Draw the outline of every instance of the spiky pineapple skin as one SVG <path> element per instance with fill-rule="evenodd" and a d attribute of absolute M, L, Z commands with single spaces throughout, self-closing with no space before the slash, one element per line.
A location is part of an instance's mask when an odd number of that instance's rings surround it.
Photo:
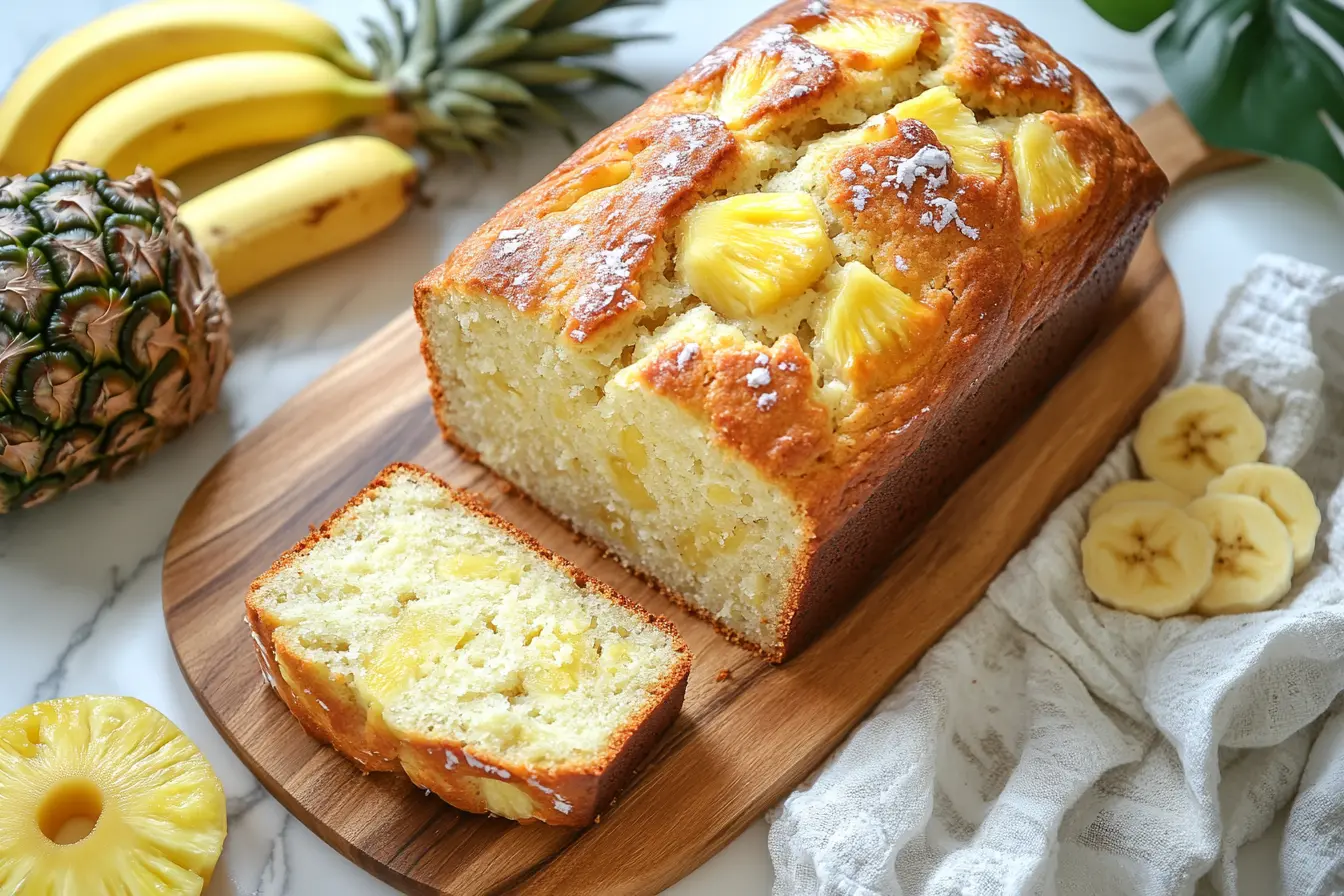
<path fill-rule="evenodd" d="M 177 191 L 144 169 L 117 182 L 98 169 L 67 162 L 26 178 L 0 178 L 0 512 L 40 504 L 99 478 L 116 474 L 173 438 L 214 406 L 231 356 L 228 338 L 229 312 L 209 261 L 177 221 Z"/>

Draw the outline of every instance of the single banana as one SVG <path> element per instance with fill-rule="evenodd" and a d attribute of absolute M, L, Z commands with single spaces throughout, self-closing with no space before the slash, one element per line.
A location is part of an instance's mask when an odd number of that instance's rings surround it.
<path fill-rule="evenodd" d="M 1245 400 L 1230 390 L 1210 383 L 1194 383 L 1163 395 L 1143 413 L 1134 440 L 1135 452 L 1145 475 L 1179 489 L 1192 498 L 1203 494 L 1209 482 L 1234 465 L 1258 461 L 1266 446 L 1266 430 Z"/>
<path fill-rule="evenodd" d="M 81 161 L 108 171 L 112 177 L 124 177 L 143 164 L 162 177 L 191 162 L 232 149 L 304 139 L 348 120 L 390 110 L 396 104 L 389 89 L 380 83 L 349 76 L 330 63 L 307 54 L 279 52 L 227 54 L 189 61 L 162 69 L 125 87 L 98 103 L 75 123 L 56 148 L 56 159 Z"/>
<path fill-rule="evenodd" d="M 1188 495 L 1164 483 L 1150 480 L 1127 480 L 1114 485 L 1101 494 L 1093 503 L 1089 509 L 1088 516 L 1089 525 L 1095 522 L 1098 517 L 1117 506 L 1137 501 L 1156 501 L 1183 508 L 1190 500 Z"/>
<path fill-rule="evenodd" d="M 0 175 L 24 175 L 47 168 L 63 135 L 84 113 L 113 92 L 153 72 L 187 60 L 224 53 L 248 51 L 290 51 L 308 53 L 334 63 L 355 76 L 368 76 L 367 70 L 351 56 L 339 33 L 330 23 L 302 7 L 278 0 L 163 0 L 133 5 L 110 13 L 62 37 L 31 60 L 0 99 Z"/>
<path fill-rule="evenodd" d="M 210 190 L 182 205 L 179 217 L 214 264 L 225 294 L 232 297 L 267 279 L 361 241 L 389 226 L 403 214 L 414 196 L 418 173 L 414 159 L 402 149 L 382 138 L 360 135 L 332 139 L 303 147 Z"/>
<path fill-rule="evenodd" d="M 1269 507 L 1286 527 L 1293 544 L 1294 573 L 1302 571 L 1311 560 L 1322 517 L 1310 487 L 1295 471 L 1285 467 L 1261 463 L 1248 463 L 1232 467 L 1208 485 L 1208 494 L 1242 494 L 1258 499 Z"/>
<path fill-rule="evenodd" d="M 1082 541 L 1082 563 L 1085 582 L 1098 599 L 1112 607 L 1159 619 L 1188 612 L 1211 582 L 1215 543 L 1207 528 L 1179 508 L 1158 500 L 1123 503 L 1098 517 Z"/>
<path fill-rule="evenodd" d="M 1238 494 L 1215 494 L 1196 499 L 1187 508 L 1188 514 L 1206 527 L 1216 545 L 1212 581 L 1194 608 L 1204 615 L 1250 612 L 1266 609 L 1278 602 L 1290 589 L 1293 570 L 1293 546 L 1286 527 L 1269 506 L 1249 496 Z"/>

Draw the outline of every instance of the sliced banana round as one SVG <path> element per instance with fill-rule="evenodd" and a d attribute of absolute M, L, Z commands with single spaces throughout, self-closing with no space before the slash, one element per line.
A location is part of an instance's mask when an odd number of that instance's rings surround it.
<path fill-rule="evenodd" d="M 1207 490 L 1209 494 L 1241 494 L 1255 498 L 1268 506 L 1286 527 L 1293 544 L 1294 573 L 1302 571 L 1311 560 L 1322 517 L 1310 487 L 1301 476 L 1290 468 L 1262 463 L 1248 463 L 1232 467 L 1210 483 Z"/>
<path fill-rule="evenodd" d="M 1215 545 L 1208 529 L 1181 509 L 1163 501 L 1125 502 L 1098 516 L 1082 541 L 1083 572 L 1086 583 L 1099 600 L 1117 609 L 1163 618 L 1188 612 L 1211 582 Z"/>
<path fill-rule="evenodd" d="M 1135 452 L 1145 475 L 1168 484 L 1193 497 L 1203 494 L 1208 483 L 1232 466 L 1258 460 L 1266 447 L 1266 434 L 1264 426 L 1244 399 L 1231 390 L 1210 383 L 1194 383 L 1163 395 L 1143 413 L 1134 441 Z"/>
<path fill-rule="evenodd" d="M 1100 516 L 1116 506 L 1137 501 L 1155 501 L 1182 508 L 1191 500 L 1187 494 L 1165 483 L 1152 480 L 1127 480 L 1115 484 L 1101 494 L 1093 503 L 1089 509 L 1088 520 L 1090 526 Z"/>
<path fill-rule="evenodd" d="M 1195 499 L 1185 511 L 1206 527 L 1216 546 L 1212 581 L 1196 605 L 1196 610 L 1204 615 L 1250 612 L 1266 609 L 1279 601 L 1290 589 L 1293 569 L 1293 548 L 1287 529 L 1269 506 L 1252 497 L 1238 494 L 1217 494 Z"/>

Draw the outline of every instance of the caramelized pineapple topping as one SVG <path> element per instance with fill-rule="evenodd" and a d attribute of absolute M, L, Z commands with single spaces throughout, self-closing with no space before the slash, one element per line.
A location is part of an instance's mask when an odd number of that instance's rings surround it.
<path fill-rule="evenodd" d="M 874 14 L 841 20 L 833 18 L 803 34 L 808 41 L 833 53 L 848 53 L 850 66 L 860 70 L 879 69 L 889 70 L 903 66 L 914 60 L 922 41 L 924 29 L 912 22 L 882 14 Z"/>
<path fill-rule="evenodd" d="M 1052 127 L 1039 115 L 1027 115 L 1022 118 L 1013 137 L 1011 148 L 1012 165 L 1017 179 L 1023 217 L 1035 223 L 1062 212 L 1066 214 L 1081 207 L 1081 197 L 1091 184 L 1091 177 L 1073 158 Z"/>
<path fill-rule="evenodd" d="M 747 123 L 748 116 L 760 96 L 766 93 L 770 85 L 780 77 L 777 69 L 778 59 L 772 55 L 761 53 L 747 53 L 739 57 L 726 75 L 709 111 L 720 119 L 731 130 L 741 130 Z"/>
<path fill-rule="evenodd" d="M 833 249 L 824 220 L 813 198 L 805 192 L 745 194 L 703 204 L 690 213 L 677 264 L 694 294 L 727 318 L 746 318 L 769 313 L 802 293 L 824 273 L 833 260 Z"/>
<path fill-rule="evenodd" d="M 929 127 L 952 156 L 954 168 L 962 175 L 972 174 L 995 179 L 1002 175 L 1002 165 L 999 155 L 1001 138 L 994 130 L 977 122 L 975 115 L 949 88 L 941 85 L 899 104 L 863 129 L 863 137 L 867 143 L 892 138 L 898 133 L 900 120 L 917 119 Z"/>
<path fill-rule="evenodd" d="M 551 213 L 566 211 L 584 197 L 597 191 L 614 187 L 627 180 L 633 169 L 632 158 L 628 155 L 602 161 L 583 167 L 562 193 L 556 199 L 551 209 Z"/>
<path fill-rule="evenodd" d="M 888 283 L 863 264 L 853 261 L 843 266 L 841 287 L 830 305 L 821 334 L 821 347 L 824 354 L 846 380 L 852 382 L 864 378 L 872 360 L 882 358 L 884 368 L 891 365 L 891 373 L 882 377 L 886 383 L 894 384 L 906 381 L 925 365 L 936 348 L 947 321 L 944 314 L 913 299 L 904 292 Z"/>

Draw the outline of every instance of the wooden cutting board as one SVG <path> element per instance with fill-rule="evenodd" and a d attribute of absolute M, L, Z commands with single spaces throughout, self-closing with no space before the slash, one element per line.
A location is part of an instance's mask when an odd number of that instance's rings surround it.
<path fill-rule="evenodd" d="M 441 441 L 430 409 L 415 323 L 408 312 L 388 325 L 232 449 L 200 484 L 181 512 L 168 542 L 163 588 L 167 628 L 185 677 L 210 719 L 255 775 L 292 813 L 343 854 L 392 885 L 411 893 L 559 892 L 654 893 L 698 867 L 805 777 L 942 634 L 965 613 L 1057 502 L 1079 485 L 1170 377 L 1181 351 L 1182 313 L 1176 286 L 1150 231 L 1111 306 L 1111 327 L 1022 427 L 960 488 L 867 596 L 820 640 L 786 666 L 774 667 L 718 638 L 708 626 L 675 609 L 627 572 Z M 393 774 L 360 775 L 353 765 L 309 738 L 263 682 L 242 617 L 242 598 L 250 581 L 392 460 L 414 461 L 492 500 L 497 510 L 559 553 L 677 624 L 696 656 L 682 715 L 645 770 L 599 825 L 580 831 L 526 825 L 459 813 Z M 1210 165 L 1210 155 L 1174 107 L 1162 105 L 1141 118 L 1139 131 L 1173 180 Z"/>

